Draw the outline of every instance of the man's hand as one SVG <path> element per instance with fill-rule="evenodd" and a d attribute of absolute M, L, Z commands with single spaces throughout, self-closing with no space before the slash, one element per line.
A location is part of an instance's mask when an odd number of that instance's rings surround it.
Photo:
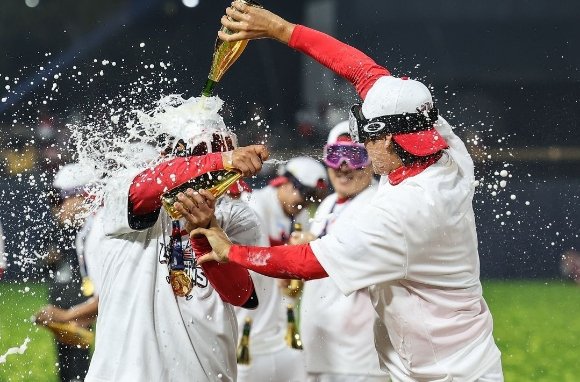
<path fill-rule="evenodd" d="M 288 243 L 290 245 L 296 245 L 305 244 L 310 242 L 316 239 L 316 236 L 309 232 L 302 232 L 294 231 L 290 236 Z"/>
<path fill-rule="evenodd" d="M 211 261 L 216 261 L 221 263 L 225 263 L 229 261 L 228 255 L 230 248 L 233 244 L 229 239 L 227 235 L 217 223 L 217 221 L 213 218 L 210 228 L 199 228 L 195 229 L 190 232 L 190 237 L 201 235 L 205 236 L 212 248 L 212 251 L 198 258 L 196 263 L 200 264 Z"/>
<path fill-rule="evenodd" d="M 44 307 L 39 311 L 35 315 L 35 321 L 37 324 L 45 326 L 52 322 L 66 322 L 70 320 L 69 314 L 68 310 L 62 309 L 52 305 L 48 305 Z"/>
<path fill-rule="evenodd" d="M 243 176 L 252 176 L 256 174 L 261 170 L 263 162 L 268 159 L 269 153 L 265 146 L 261 145 L 252 145 L 250 146 L 237 148 L 232 151 L 222 153 L 222 159 L 225 169 L 232 170 L 230 169 L 235 169 L 241 172 Z"/>
<path fill-rule="evenodd" d="M 233 1 L 230 7 L 226 8 L 226 13 L 221 20 L 222 25 L 234 33 L 230 34 L 219 31 L 218 35 L 221 40 L 228 41 L 237 41 L 247 39 L 272 38 L 277 40 L 283 43 L 288 44 L 294 28 L 295 24 L 290 23 L 277 15 L 265 9 L 247 5 L 240 1 Z"/>
<path fill-rule="evenodd" d="M 188 232 L 196 228 L 202 227 L 203 228 L 208 227 L 214 216 L 215 206 L 216 200 L 212 193 L 206 190 L 195 191 L 190 188 L 185 191 L 185 193 L 180 193 L 176 196 L 179 201 L 174 204 L 174 206 L 182 215 L 186 219 L 186 223 L 184 229 Z"/>

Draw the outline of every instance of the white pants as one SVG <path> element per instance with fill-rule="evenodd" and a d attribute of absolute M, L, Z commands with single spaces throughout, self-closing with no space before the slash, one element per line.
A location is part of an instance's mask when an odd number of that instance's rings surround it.
<path fill-rule="evenodd" d="M 267 354 L 251 354 L 251 361 L 250 365 L 238 365 L 238 382 L 302 382 L 306 380 L 305 365 L 302 351 L 285 347 L 278 351 Z"/>

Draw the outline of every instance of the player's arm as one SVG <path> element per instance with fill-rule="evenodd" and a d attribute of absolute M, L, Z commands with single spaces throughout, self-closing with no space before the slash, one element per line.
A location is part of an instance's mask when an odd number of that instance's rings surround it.
<path fill-rule="evenodd" d="M 163 193 L 179 186 L 196 177 L 208 172 L 220 170 L 224 168 L 222 157 L 222 153 L 213 153 L 202 156 L 178 157 L 173 159 L 159 164 L 155 167 L 146 169 L 134 178 L 129 191 L 129 197 L 131 212 L 136 215 L 143 215 L 158 211 L 161 207 L 161 202 L 160 198 Z"/>
<path fill-rule="evenodd" d="M 222 300 L 231 304 L 249 309 L 255 309 L 258 305 L 258 301 L 253 282 L 247 268 L 233 262 L 226 263 L 208 262 L 201 265 L 209 281 L 220 296 Z M 212 249 L 207 239 L 203 236 L 199 237 L 192 237 L 190 241 L 197 259 L 212 251 Z"/>
<path fill-rule="evenodd" d="M 309 244 L 269 247 L 258 247 L 234 245 L 220 227 L 213 225 L 209 228 L 199 228 L 192 231 L 191 235 L 204 235 L 210 243 L 212 250 L 198 259 L 198 263 L 202 264 L 218 262 L 223 263 L 233 263 L 271 277 L 286 279 L 299 279 L 310 280 L 328 277 L 326 272 L 315 256 Z"/>
<path fill-rule="evenodd" d="M 51 322 L 70 322 L 72 321 L 82 323 L 91 322 L 96 318 L 98 311 L 98 297 L 92 297 L 84 302 L 67 309 L 59 308 L 53 305 L 48 305 L 44 307 L 38 312 L 36 313 L 35 318 L 36 323 L 43 325 L 46 325 Z"/>
<path fill-rule="evenodd" d="M 222 17 L 222 24 L 237 33 L 228 34 L 219 31 L 219 37 L 224 40 L 229 41 L 260 38 L 266 37 L 278 40 L 301 52 L 306 54 L 353 84 L 361 98 L 365 98 L 368 91 L 378 78 L 391 74 L 388 70 L 357 49 L 326 34 L 301 25 L 292 24 L 271 12 L 267 10 L 250 6 L 237 1 L 226 9 L 227 16 Z"/>
<path fill-rule="evenodd" d="M 252 309 L 258 307 L 258 302 L 253 282 L 247 269 L 234 263 L 220 264 L 214 262 L 201 265 L 207 278 L 216 291 L 224 301 L 236 306 Z M 178 194 L 178 202 L 174 205 L 187 221 L 185 228 L 188 232 L 197 227 L 206 227 L 213 221 L 216 226 L 217 224 L 214 214 L 216 200 L 214 196 L 206 190 L 194 191 L 190 189 L 183 193 Z M 196 258 L 199 258 L 212 250 L 205 236 L 192 236 L 190 242 Z"/>
<path fill-rule="evenodd" d="M 209 172 L 225 169 L 237 169 L 245 176 L 251 176 L 260 171 L 263 161 L 267 159 L 268 153 L 265 147 L 260 145 L 253 145 L 246 147 L 241 147 L 229 152 L 210 153 L 202 156 L 180 157 L 162 163 L 152 168 L 147 169 L 139 174 L 134 178 L 129 191 L 129 212 L 134 215 L 157 214 L 161 206 L 160 198 L 163 193 L 179 186 L 196 177 Z"/>

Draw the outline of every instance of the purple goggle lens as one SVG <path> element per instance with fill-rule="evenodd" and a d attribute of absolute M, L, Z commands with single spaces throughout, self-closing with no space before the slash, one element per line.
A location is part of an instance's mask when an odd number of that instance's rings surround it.
<path fill-rule="evenodd" d="M 365 148 L 362 144 L 354 143 L 340 143 L 338 144 L 325 145 L 324 150 L 324 163 L 329 167 L 336 169 L 340 168 L 340 167 L 344 161 L 352 169 L 360 169 L 366 167 L 371 163 L 367 152 Z"/>

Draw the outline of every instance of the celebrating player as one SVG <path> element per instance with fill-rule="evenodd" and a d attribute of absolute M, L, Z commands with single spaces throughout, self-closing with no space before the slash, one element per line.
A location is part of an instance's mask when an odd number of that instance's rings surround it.
<path fill-rule="evenodd" d="M 381 362 L 395 381 L 503 381 L 500 353 L 494 341 L 492 316 L 483 297 L 479 274 L 478 244 L 472 202 L 475 186 L 473 163 L 464 145 L 435 107 L 429 89 L 421 83 L 404 77 L 396 78 L 363 53 L 323 33 L 288 22 L 266 10 L 248 7 L 240 2 L 233 2 L 222 22 L 233 34 L 218 33 L 226 41 L 266 37 L 276 39 L 310 56 L 351 82 L 364 102 L 351 107 L 351 136 L 355 142 L 364 143 L 371 159 L 374 171 L 382 177 L 377 193 L 368 205 L 364 206 L 353 219 L 337 222 L 332 233 L 305 245 L 264 248 L 233 245 L 217 226 L 193 230 L 192 234 L 205 234 L 214 250 L 202 257 L 200 261 L 232 262 L 273 277 L 315 279 L 330 276 L 345 295 L 367 287 L 376 312 L 375 344 Z"/>
<path fill-rule="evenodd" d="M 380 370 L 377 354 L 373 342 L 373 322 L 375 313 L 367 290 L 361 289 L 345 297 L 330 278 L 307 281 L 304 286 L 301 302 L 301 335 L 304 346 L 304 352 L 309 381 L 357 381 L 376 382 L 389 380 L 387 374 Z M 318 208 L 308 233 L 302 234 L 292 234 L 289 244 L 303 244 L 332 232 L 335 224 L 341 220 L 354 219 L 361 208 L 371 200 L 376 191 L 373 181 L 369 157 L 363 145 L 352 141 L 349 135 L 349 122 L 345 121 L 336 125 L 330 132 L 323 153 L 323 160 L 327 167 L 330 181 L 335 191 L 324 200 Z"/>
<path fill-rule="evenodd" d="M 102 226 L 108 237 L 101 241 L 102 255 L 98 264 L 101 288 L 97 326 L 96 346 L 86 381 L 171 381 L 185 380 L 208 381 L 235 381 L 237 328 L 233 305 L 256 307 L 254 288 L 247 270 L 236 265 L 226 268 L 220 265 L 197 267 L 194 256 L 203 252 L 190 245 L 188 231 L 197 226 L 207 226 L 214 213 L 218 223 L 234 241 L 242 243 L 257 243 L 259 238 L 258 223 L 254 213 L 242 202 L 223 199 L 208 203 L 190 189 L 178 195 L 179 202 L 173 206 L 188 219 L 170 220 L 168 214 L 161 208 L 160 195 L 206 172 L 223 169 L 225 164 L 248 175 L 255 174 L 268 155 L 264 146 L 235 147 L 235 136 L 229 132 L 218 131 L 172 145 L 175 149 L 164 162 L 139 174 L 129 174 L 110 181 L 104 209 L 94 224 Z M 178 278 L 170 285 L 169 269 L 179 265 Z M 193 215 L 184 206 L 184 202 L 200 204 Z M 172 288 L 181 281 L 190 281 L 180 285 L 186 289 Z"/>

